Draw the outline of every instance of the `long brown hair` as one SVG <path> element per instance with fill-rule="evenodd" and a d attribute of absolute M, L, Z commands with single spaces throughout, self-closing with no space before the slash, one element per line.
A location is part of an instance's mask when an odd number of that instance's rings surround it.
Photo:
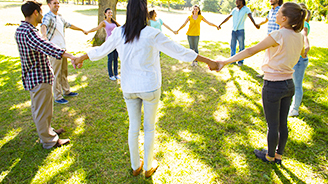
<path fill-rule="evenodd" d="M 295 32 L 299 32 L 303 29 L 304 25 L 304 22 L 307 11 L 304 9 L 299 5 L 293 2 L 287 2 L 282 5 L 281 10 L 282 14 L 288 18 L 288 23 L 292 28 Z"/>
<path fill-rule="evenodd" d="M 116 24 L 117 27 L 121 26 L 120 25 L 115 19 L 111 18 L 111 23 L 112 21 L 115 25 Z M 104 13 L 108 13 L 106 12 L 112 9 L 108 8 L 106 9 L 105 9 Z M 107 19 L 106 15 L 105 18 L 106 19 Z"/>
<path fill-rule="evenodd" d="M 198 15 L 201 15 L 201 10 L 199 5 L 194 5 L 193 8 L 196 7 L 197 7 L 199 11 L 198 10 Z M 194 14 L 194 11 L 192 11 L 192 14 Z"/>

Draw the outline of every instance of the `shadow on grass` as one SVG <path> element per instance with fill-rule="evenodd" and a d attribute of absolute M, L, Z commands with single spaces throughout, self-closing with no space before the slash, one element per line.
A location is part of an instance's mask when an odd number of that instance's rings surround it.
<path fill-rule="evenodd" d="M 60 137 L 72 139 L 71 145 L 49 150 L 43 150 L 38 142 L 36 129 L 31 116 L 30 107 L 26 102 L 30 101 L 29 93 L 23 90 L 21 84 L 19 59 L 0 56 L 1 77 L 0 88 L 1 94 L 0 141 L 7 140 L 12 130 L 17 130 L 19 133 L 0 147 L 1 162 L 0 167 L 2 173 L 7 173 L 3 178 L 2 183 L 30 183 L 35 178 L 40 178 L 34 182 L 45 183 L 70 182 L 74 181 L 84 183 L 153 183 L 155 179 L 164 183 L 183 182 L 187 180 L 192 183 L 199 180 L 188 180 L 188 178 L 198 176 L 196 173 L 206 169 L 193 168 L 194 165 L 188 161 L 181 163 L 186 167 L 191 167 L 185 175 L 174 171 L 180 171 L 169 164 L 160 166 L 153 179 L 145 179 L 143 174 L 133 178 L 130 163 L 128 144 L 128 115 L 119 84 L 120 81 L 109 81 L 107 71 L 107 58 L 94 62 L 87 61 L 81 70 L 75 70 L 69 65 L 69 79 L 72 91 L 80 93 L 78 97 L 68 98 L 69 103 L 65 105 L 55 104 L 52 127 L 57 128 L 63 127 L 67 131 Z M 191 67 L 190 63 L 180 62 L 163 54 L 161 60 L 163 79 L 160 114 L 157 124 L 157 131 L 160 135 L 155 145 L 160 145 L 155 157 L 161 164 L 173 153 L 165 149 L 164 145 L 173 141 L 179 143 L 179 149 L 185 149 L 187 154 L 203 164 L 214 175 L 205 175 L 214 183 L 277 183 L 277 178 L 283 183 L 289 183 L 286 172 L 293 181 L 304 183 L 304 179 L 292 171 L 298 166 L 285 165 L 279 168 L 263 163 L 253 155 L 253 151 L 259 141 L 252 135 L 259 134 L 260 139 L 266 140 L 266 125 L 261 105 L 261 79 L 254 77 L 257 73 L 251 68 L 246 66 L 240 67 L 233 65 L 227 66 L 222 73 L 209 72 L 206 66 L 202 64 L 198 67 Z M 305 97 L 311 97 L 311 101 L 305 99 L 303 104 L 309 108 L 311 113 L 302 113 L 300 118 L 314 129 L 311 145 L 289 140 L 287 144 L 285 156 L 314 167 L 311 171 L 321 178 L 326 179 L 327 172 L 321 170 L 327 166 L 323 158 L 327 158 L 327 127 L 326 102 L 321 102 L 316 98 L 322 98 L 323 92 L 313 88 L 305 92 Z M 227 58 L 230 54 L 228 43 L 203 41 L 200 45 L 200 53 L 212 57 L 221 55 Z M 319 57 L 316 61 L 323 71 L 327 69 L 324 48 L 315 48 Z M 58 159 L 53 161 L 49 156 L 62 149 L 67 149 Z M 58 172 L 49 175 L 41 168 L 49 168 Z M 66 168 L 56 168 L 56 162 L 60 164 L 68 164 Z M 180 162 L 177 156 L 172 158 L 172 162 Z M 323 88 L 324 81 L 320 79 L 322 83 L 318 87 Z M 318 70 L 310 66 L 309 71 Z M 191 139 L 183 135 L 190 134 Z M 313 77 L 305 80 L 311 82 Z M 315 80 L 312 86 L 317 86 Z"/>

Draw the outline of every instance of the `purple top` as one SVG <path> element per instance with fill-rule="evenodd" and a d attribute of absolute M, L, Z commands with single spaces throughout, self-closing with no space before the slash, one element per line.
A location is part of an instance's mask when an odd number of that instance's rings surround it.
<path fill-rule="evenodd" d="M 107 35 L 106 40 L 112 33 L 112 31 L 115 30 L 113 29 L 117 27 L 115 23 L 110 23 L 105 20 L 104 21 L 106 25 L 105 28 Z"/>

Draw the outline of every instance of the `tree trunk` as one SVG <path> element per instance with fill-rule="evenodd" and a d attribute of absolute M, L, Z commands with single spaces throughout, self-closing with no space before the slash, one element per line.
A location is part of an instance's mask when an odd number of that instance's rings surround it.
<path fill-rule="evenodd" d="M 104 17 L 104 12 L 106 8 L 110 8 L 112 10 L 113 14 L 113 19 L 117 20 L 116 19 L 116 7 L 118 0 L 99 0 L 98 3 L 98 24 L 99 26 L 100 22 L 104 20 L 105 16 Z M 105 41 L 106 37 L 106 33 L 104 29 L 99 29 L 96 33 L 93 39 L 94 39 L 93 46 L 98 46 L 102 44 Z"/>
<path fill-rule="evenodd" d="M 168 11 L 170 11 L 170 1 L 168 1 Z"/>

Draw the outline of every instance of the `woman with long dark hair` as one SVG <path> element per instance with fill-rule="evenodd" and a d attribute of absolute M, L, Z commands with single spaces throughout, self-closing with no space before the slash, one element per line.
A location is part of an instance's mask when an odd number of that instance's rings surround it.
<path fill-rule="evenodd" d="M 168 55 L 179 60 L 193 62 L 191 61 L 196 60 L 207 63 L 211 69 L 216 69 L 218 65 L 215 61 L 199 55 L 192 50 L 184 47 L 174 42 L 164 35 L 160 30 L 147 26 L 148 19 L 147 0 L 129 0 L 127 7 L 126 23 L 122 26 L 115 29 L 110 37 L 99 47 L 95 48 L 74 61 L 80 67 L 83 61 L 87 59 L 94 61 L 102 58 L 115 49 L 117 49 L 121 59 L 121 85 L 129 116 L 129 126 L 128 141 L 130 153 L 131 165 L 134 177 L 139 175 L 143 167 L 145 171 L 145 176 L 150 177 L 156 170 L 158 166 L 156 161 L 153 162 L 153 155 L 155 136 L 155 122 L 158 104 L 160 99 L 161 91 L 161 72 L 159 55 L 159 51 L 163 52 Z M 140 159 L 138 139 L 141 122 L 142 104 L 144 108 L 144 161 Z"/>
<path fill-rule="evenodd" d="M 87 33 L 93 32 L 98 30 L 101 28 L 105 28 L 107 35 L 106 40 L 112 33 L 112 32 L 115 28 L 120 26 L 115 19 L 112 18 L 113 14 L 111 9 L 109 8 L 107 8 L 104 13 L 105 15 L 105 20 L 104 20 L 96 27 L 88 31 Z M 108 69 L 109 79 L 112 80 L 120 79 L 120 77 L 118 74 L 118 54 L 116 50 L 115 50 L 108 54 Z M 113 72 L 114 69 L 114 74 Z"/>

